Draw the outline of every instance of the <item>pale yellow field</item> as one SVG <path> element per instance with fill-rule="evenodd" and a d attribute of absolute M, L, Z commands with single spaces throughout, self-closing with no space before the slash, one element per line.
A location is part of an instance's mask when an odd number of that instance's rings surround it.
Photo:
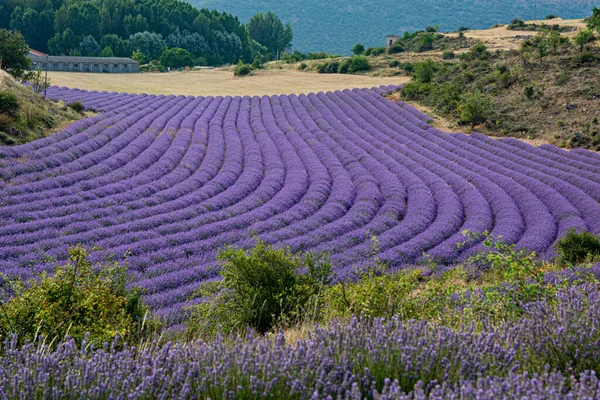
<path fill-rule="evenodd" d="M 410 78 L 401 76 L 391 77 L 375 77 L 355 75 L 331 74 L 321 74 L 282 70 L 258 70 L 253 76 L 239 77 L 234 77 L 231 70 L 221 69 L 160 73 L 113 74 L 57 72 L 49 72 L 49 77 L 52 85 L 64 86 L 89 90 L 103 90 L 121 92 L 154 94 L 199 95 L 203 96 L 212 95 L 250 95 L 297 94 L 322 91 L 329 91 L 352 88 L 359 88 L 406 83 Z"/>

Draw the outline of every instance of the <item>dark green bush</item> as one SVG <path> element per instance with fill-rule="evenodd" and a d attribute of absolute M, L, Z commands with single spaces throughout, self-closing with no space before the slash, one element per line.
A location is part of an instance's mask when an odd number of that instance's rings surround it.
<path fill-rule="evenodd" d="M 6 91 L 0 91 L 0 114 L 4 114 L 8 115 L 12 117 L 16 116 L 20 108 L 17 97 L 14 93 Z"/>
<path fill-rule="evenodd" d="M 318 72 L 321 73 L 328 73 L 326 74 L 334 73 L 338 73 L 340 66 L 340 65 L 339 61 L 330 61 L 318 65 Z"/>
<path fill-rule="evenodd" d="M 534 96 L 535 92 L 533 86 L 529 85 L 527 85 L 524 89 L 524 93 L 527 98 L 530 99 Z"/>
<path fill-rule="evenodd" d="M 71 103 L 70 104 L 69 102 L 68 107 L 79 113 L 83 111 L 84 111 L 85 107 L 84 106 L 81 102 L 77 101 Z"/>
<path fill-rule="evenodd" d="M 458 32 L 462 32 L 469 31 L 470 29 L 469 27 L 463 26 L 462 25 L 458 28 Z"/>
<path fill-rule="evenodd" d="M 434 36 L 431 34 L 424 34 L 420 36 L 417 46 L 417 50 L 420 52 L 428 51 L 433 49 L 433 43 L 435 40 Z"/>
<path fill-rule="evenodd" d="M 300 70 L 304 70 L 308 67 L 307 63 L 303 62 L 298 66 L 299 71 Z"/>
<path fill-rule="evenodd" d="M 444 53 L 443 51 L 442 58 L 445 60 L 450 60 L 455 58 L 455 53 L 452 51 L 445 51 Z"/>
<path fill-rule="evenodd" d="M 387 49 L 386 47 L 378 47 L 374 48 L 367 48 L 365 51 L 364 55 L 367 56 L 376 56 L 381 55 L 386 53 Z"/>
<path fill-rule="evenodd" d="M 393 44 L 387 49 L 388 54 L 395 54 L 404 52 L 404 48 L 401 43 L 397 42 Z"/>
<path fill-rule="evenodd" d="M 4 114 L 0 114 L 0 132 L 8 132 L 14 125 L 14 119 L 10 115 Z"/>
<path fill-rule="evenodd" d="M 544 18 L 547 20 L 549 20 L 559 18 L 559 16 L 554 14 L 549 14 L 551 15 L 548 15 Z"/>
<path fill-rule="evenodd" d="M 493 108 L 493 101 L 478 90 L 477 91 L 464 93 L 461 97 L 457 107 L 457 111 L 461 122 L 470 124 L 473 129 L 477 124 L 486 122 L 491 116 Z"/>
<path fill-rule="evenodd" d="M 252 70 L 251 66 L 250 66 L 246 64 L 241 64 L 236 67 L 234 71 L 234 76 L 246 76 L 250 74 Z"/>
<path fill-rule="evenodd" d="M 345 59 L 343 63 L 340 66 L 338 72 L 341 73 L 352 73 L 369 70 L 371 67 L 369 62 L 367 58 L 363 56 L 352 56 L 352 57 Z"/>
<path fill-rule="evenodd" d="M 428 59 L 422 62 L 414 63 L 414 77 L 418 82 L 423 83 L 430 83 L 433 77 L 435 70 L 435 66 L 434 62 Z"/>
<path fill-rule="evenodd" d="M 556 249 L 558 256 L 560 262 L 574 265 L 580 263 L 587 261 L 592 261 L 597 260 L 600 256 L 600 238 L 589 232 L 578 232 L 574 230 L 569 230 L 565 236 L 557 241 L 556 245 Z"/>
<path fill-rule="evenodd" d="M 331 274 L 331 266 L 328 256 L 309 253 L 302 255 L 293 254 L 288 248 L 276 249 L 259 240 L 254 248 L 249 252 L 229 247 L 219 251 L 218 259 L 225 262 L 221 271 L 222 281 L 202 285 L 197 294 L 207 300 L 195 307 L 188 323 L 188 333 L 192 336 L 200 336 L 209 337 L 217 333 L 219 329 L 226 333 L 242 333 L 249 327 L 260 333 L 265 333 L 279 326 L 298 323 L 307 317 L 309 313 L 308 306 L 311 301 L 317 301 L 317 296 L 329 282 Z"/>
<path fill-rule="evenodd" d="M 400 64 L 398 60 L 391 60 L 389 63 L 389 67 L 394 68 L 398 67 Z"/>
<path fill-rule="evenodd" d="M 130 342 L 140 337 L 144 327 L 147 309 L 143 304 L 138 289 L 126 289 L 127 277 L 125 268 L 114 262 L 110 262 L 100 265 L 92 265 L 88 259 L 88 254 L 83 247 L 69 248 L 69 263 L 56 268 L 55 274 L 51 276 L 44 272 L 39 278 L 28 281 L 8 282 L 13 297 L 3 305 L 3 315 L 0 319 L 0 335 L 3 340 L 17 334 L 19 343 L 37 340 L 41 334 L 47 344 L 63 340 L 67 334 L 80 343 L 89 332 L 89 342 L 101 347 L 104 342 L 111 342 L 116 335 Z"/>

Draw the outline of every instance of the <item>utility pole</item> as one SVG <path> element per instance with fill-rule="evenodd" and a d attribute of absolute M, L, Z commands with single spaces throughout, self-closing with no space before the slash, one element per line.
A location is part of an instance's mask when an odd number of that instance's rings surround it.
<path fill-rule="evenodd" d="M 47 97 L 47 85 L 48 87 L 47 79 L 49 63 L 49 55 L 46 55 L 45 75 L 44 88 L 44 97 Z"/>
<path fill-rule="evenodd" d="M 535 0 L 533 1 L 534 7 L 534 20 L 537 20 L 537 1 Z"/>

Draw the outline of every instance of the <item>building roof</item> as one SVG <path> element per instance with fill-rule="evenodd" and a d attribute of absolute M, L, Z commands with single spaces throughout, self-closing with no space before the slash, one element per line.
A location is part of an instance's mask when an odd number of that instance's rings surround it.
<path fill-rule="evenodd" d="M 402 37 L 395 34 L 388 34 L 390 35 L 386 35 L 386 37 L 390 37 L 398 38 Z"/>
<path fill-rule="evenodd" d="M 42 57 L 46 57 L 47 55 L 47 54 L 37 50 L 29 48 L 29 50 L 28 50 L 31 55 Z"/>
<path fill-rule="evenodd" d="M 47 60 L 50 62 L 75 63 L 85 63 L 112 64 L 139 64 L 130 58 L 116 57 L 90 57 L 68 56 L 53 56 L 43 57 L 32 55 L 29 56 L 33 61 L 40 62 L 44 62 Z"/>

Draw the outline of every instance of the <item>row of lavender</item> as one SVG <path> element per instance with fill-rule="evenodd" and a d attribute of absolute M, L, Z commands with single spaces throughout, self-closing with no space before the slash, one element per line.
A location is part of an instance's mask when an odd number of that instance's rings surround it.
<path fill-rule="evenodd" d="M 521 321 L 497 327 L 484 325 L 480 331 L 471 329 L 455 330 L 422 322 L 375 321 L 371 323 L 357 320 L 345 325 L 335 325 L 314 331 L 310 338 L 287 344 L 282 333 L 269 339 L 249 336 L 226 345 L 220 338 L 210 343 L 171 344 L 140 349 L 107 347 L 97 350 L 67 342 L 54 351 L 32 345 L 20 349 L 13 343 L 7 343 L 0 369 L 0 396 L 4 398 L 25 399 L 39 398 L 50 399 L 203 399 L 273 398 L 298 399 L 489 399 L 596 399 L 600 397 L 600 381 L 596 375 L 600 360 L 600 299 L 597 287 L 579 286 L 559 292 L 552 308 L 544 302 L 529 304 Z"/>
<path fill-rule="evenodd" d="M 482 135 L 445 134 L 432 128 L 423 114 L 405 104 L 395 104 L 380 95 L 394 87 L 349 90 L 296 96 L 232 97 L 210 97 L 135 95 L 52 87 L 48 92 L 49 97 L 67 102 L 81 101 L 87 108 L 104 112 L 77 122 L 56 135 L 18 147 L 0 147 L 0 269 L 7 274 L 25 277 L 65 259 L 67 246 L 79 243 L 101 247 L 96 257 L 111 255 L 126 260 L 136 284 L 148 289 L 147 302 L 164 315 L 176 315 L 202 280 L 216 278 L 215 253 L 225 244 L 250 248 L 257 236 L 271 243 L 288 245 L 294 250 L 331 252 L 341 280 L 351 278 L 355 267 L 370 261 L 376 247 L 381 258 L 396 268 L 418 261 L 424 253 L 448 263 L 460 260 L 480 248 L 476 242 L 459 248 L 463 230 L 486 231 L 551 258 L 554 244 L 570 227 L 600 233 L 600 157 L 587 151 L 567 152 L 548 145 L 536 148 L 514 140 L 495 141 Z"/>

